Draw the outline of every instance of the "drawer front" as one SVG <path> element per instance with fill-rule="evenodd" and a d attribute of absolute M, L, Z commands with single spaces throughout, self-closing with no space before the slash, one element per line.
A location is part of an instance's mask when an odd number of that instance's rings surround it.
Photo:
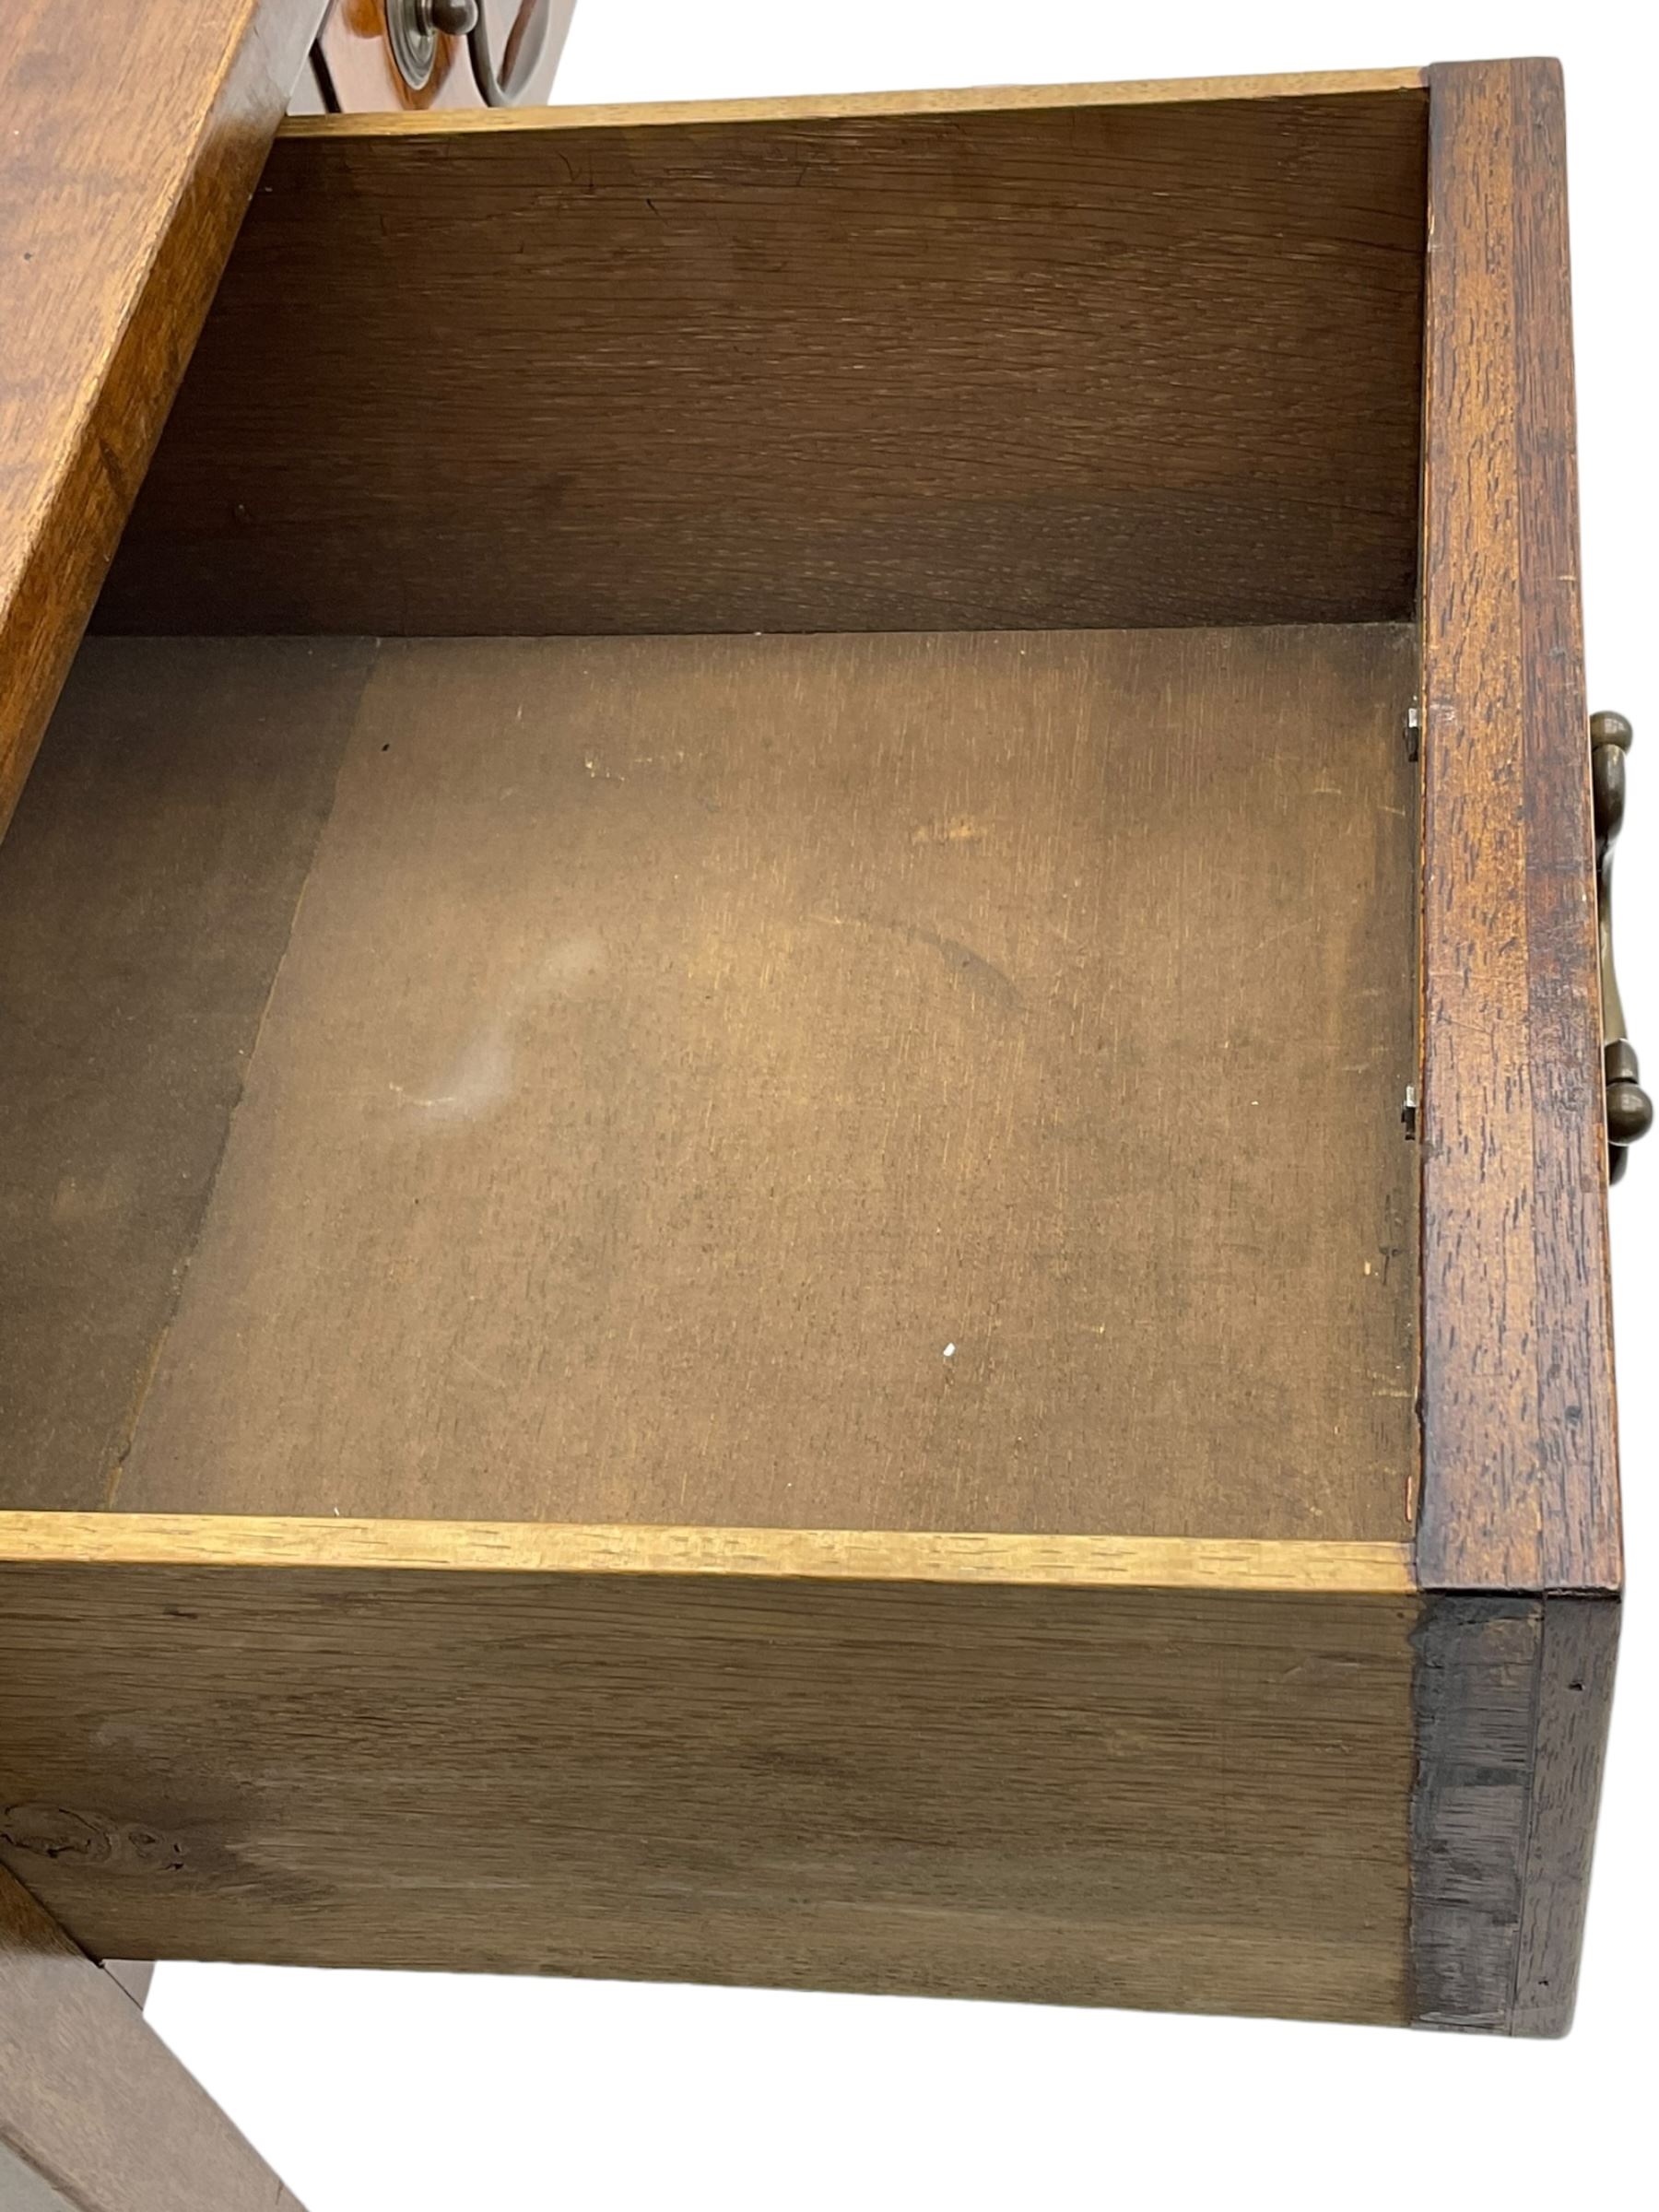
<path fill-rule="evenodd" d="M 323 0 L 141 0 L 115 8 L 96 0 L 20 0 L 0 41 L 0 108 L 8 126 L 0 144 L 0 390 L 5 451 L 0 471 L 0 831 L 4 829 L 168 410 L 320 14 Z"/>

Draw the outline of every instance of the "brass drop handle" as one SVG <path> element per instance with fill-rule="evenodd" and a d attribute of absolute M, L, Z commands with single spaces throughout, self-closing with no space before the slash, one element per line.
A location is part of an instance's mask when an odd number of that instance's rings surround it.
<path fill-rule="evenodd" d="M 1638 1057 L 1628 1039 L 1613 956 L 1612 851 L 1624 818 L 1626 793 L 1626 760 L 1634 735 L 1630 721 L 1619 713 L 1597 712 L 1590 721 L 1591 759 L 1596 859 L 1604 1067 L 1610 1181 L 1617 1182 L 1623 1173 L 1629 1147 L 1648 1132 L 1654 1117 L 1652 1101 L 1641 1086 Z"/>
<path fill-rule="evenodd" d="M 477 89 L 486 105 L 498 108 L 513 106 L 522 99 L 535 76 L 546 45 L 552 18 L 552 0 L 524 0 L 505 43 L 500 73 L 490 53 L 488 27 L 479 12 L 468 31 L 469 53 Z"/>

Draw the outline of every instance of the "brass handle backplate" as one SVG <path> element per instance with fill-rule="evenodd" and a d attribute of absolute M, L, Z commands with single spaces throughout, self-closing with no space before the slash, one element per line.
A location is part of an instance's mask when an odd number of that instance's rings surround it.
<path fill-rule="evenodd" d="M 1617 1182 L 1623 1172 L 1629 1146 L 1646 1134 L 1654 1119 L 1652 1101 L 1641 1086 L 1638 1056 L 1629 1041 L 1614 961 L 1612 892 L 1613 848 L 1625 815 L 1626 763 L 1633 735 L 1631 724 L 1623 715 L 1600 712 L 1590 718 L 1590 736 L 1596 860 L 1604 1072 L 1610 1180 Z"/>
<path fill-rule="evenodd" d="M 469 36 L 479 23 L 478 0 L 386 0 L 385 21 L 387 42 L 400 75 L 412 90 L 422 90 L 429 81 L 437 60 L 439 35 Z"/>

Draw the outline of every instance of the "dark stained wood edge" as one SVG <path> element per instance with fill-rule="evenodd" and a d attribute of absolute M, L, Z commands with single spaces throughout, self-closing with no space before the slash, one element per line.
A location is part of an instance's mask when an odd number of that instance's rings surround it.
<path fill-rule="evenodd" d="M 0 2152 L 13 2153 L 19 2170 L 81 2212 L 302 2212 L 297 2201 L 148 2025 L 125 1988 L 82 1954 L 25 1889 L 0 1869 Z M 8 2177 L 0 2159 L 0 2198 Z"/>
<path fill-rule="evenodd" d="M 1594 1836 L 1612 1699 L 1621 1606 L 1610 1597 L 1546 1597 L 1536 1688 L 1532 1779 L 1511 2031 L 1530 2036 L 1559 2036 L 1571 2026 L 1583 1934 Z"/>
<path fill-rule="evenodd" d="M 1615 1598 L 1444 1594 L 1428 1596 L 1414 1641 L 1417 1774 L 1412 1814 L 1411 1985 L 1413 2018 L 1418 2025 L 1535 2037 L 1562 2036 L 1571 2024 L 1613 1679 L 1620 1606 Z"/>
<path fill-rule="evenodd" d="M 1430 235 L 1426 322 L 1423 665 L 1422 1402 L 1424 1471 L 1418 1536 L 1418 1577 L 1427 1590 L 1617 1591 L 1620 1576 L 1592 830 L 1581 636 L 1562 91 L 1556 63 L 1520 60 L 1430 70 Z"/>
<path fill-rule="evenodd" d="M 1414 2017 L 1423 2024 L 1530 2035 L 1563 2034 L 1571 2016 L 1614 1667 L 1621 1580 L 1593 850 L 1581 623 L 1563 98 L 1558 64 L 1530 60 L 1431 69 L 1421 610 L 1423 650 L 1422 1481 L 1416 1565 L 1426 1605 L 1418 1641 L 1418 1772 L 1412 1818 Z"/>
<path fill-rule="evenodd" d="M 21 449 L 25 473 L 22 543 L 0 550 L 0 833 L 5 830 L 189 357 L 326 0 L 239 0 L 220 6 L 227 34 L 212 70 L 198 82 L 152 84 L 143 65 L 147 42 L 181 38 L 173 10 L 150 8 L 151 23 L 123 12 L 115 42 L 89 36 L 76 11 L 53 10 L 37 53 L 11 56 L 15 82 L 42 87 L 40 98 L 63 99 L 65 86 L 98 116 L 87 137 L 85 254 L 99 253 L 98 196 L 131 191 L 130 176 L 115 162 L 100 181 L 103 128 L 140 138 L 150 124 L 131 115 L 135 102 L 152 103 L 157 138 L 171 130 L 183 150 L 176 164 L 159 155 L 151 169 L 157 196 L 147 253 L 124 269 L 65 272 L 62 312 L 40 311 L 40 343 L 62 348 L 52 376 L 81 398 L 61 442 Z M 69 288 L 77 282 L 100 295 L 91 305 Z M 192 100 L 183 117 L 165 111 L 182 97 Z"/>
<path fill-rule="evenodd" d="M 1414 1695 L 1417 1765 L 1411 1827 L 1412 1898 L 1410 1924 L 1412 2017 L 1418 2025 L 1502 2032 L 1510 2028 L 1513 2006 L 1535 1720 L 1534 1704 L 1541 1632 L 1541 1601 L 1529 1597 L 1444 1595 L 1428 1598 L 1417 1633 Z"/>

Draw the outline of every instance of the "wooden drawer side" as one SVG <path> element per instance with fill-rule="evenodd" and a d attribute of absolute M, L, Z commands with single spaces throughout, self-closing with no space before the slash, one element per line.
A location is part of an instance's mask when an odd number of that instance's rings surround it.
<path fill-rule="evenodd" d="M 1186 1546 L 1084 1568 L 1116 1587 L 963 1581 L 919 1538 L 853 1539 L 843 1568 L 796 1531 L 749 1538 L 798 1571 L 644 1572 L 385 1565 L 410 1530 L 256 1524 L 244 1542 L 265 1559 L 285 1528 L 290 1566 L 188 1563 L 186 1524 L 124 1520 L 125 1565 L 25 1559 L 0 1570 L 0 1856 L 93 1954 L 633 1976 L 1400 2020 L 1406 2017 L 1412 1594 L 1397 1547 L 1266 1546 L 1256 1565 L 1285 1586 L 1240 1587 L 1238 1563 Z M 577 1532 L 494 1532 L 495 1557 L 511 1560 Z M 221 1561 L 236 1556 L 236 1523 L 195 1524 Z M 460 1531 L 413 1533 L 467 1556 Z M 870 1579 L 881 1545 L 894 1579 Z"/>

